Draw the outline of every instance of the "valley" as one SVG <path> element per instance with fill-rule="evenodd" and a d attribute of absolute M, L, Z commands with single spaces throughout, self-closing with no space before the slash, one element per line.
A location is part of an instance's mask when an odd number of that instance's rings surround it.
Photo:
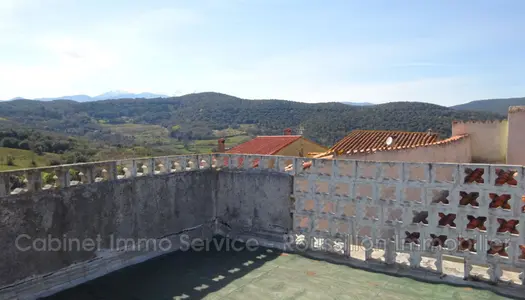
<path fill-rule="evenodd" d="M 168 98 L 119 99 L 84 102 L 68 100 L 39 101 L 33 100 L 16 100 L 0 102 L 0 146 L 10 151 L 0 152 L 0 169 L 25 168 L 34 161 L 38 167 L 55 163 L 72 163 L 146 156 L 153 156 L 216 152 L 217 138 L 225 138 L 227 149 L 259 135 L 281 135 L 284 128 L 291 128 L 295 135 L 302 127 L 304 136 L 322 145 L 330 146 L 354 129 L 396 130 L 407 131 L 425 131 L 430 129 L 443 137 L 450 137 L 452 120 L 484 120 L 505 118 L 503 114 L 487 111 L 476 111 L 450 108 L 421 102 L 396 102 L 374 105 L 349 105 L 335 102 L 311 104 L 284 100 L 249 100 L 218 93 L 200 93 Z M 19 157 L 13 165 L 7 165 L 7 155 Z M 502 101 L 499 106 L 506 106 Z"/>

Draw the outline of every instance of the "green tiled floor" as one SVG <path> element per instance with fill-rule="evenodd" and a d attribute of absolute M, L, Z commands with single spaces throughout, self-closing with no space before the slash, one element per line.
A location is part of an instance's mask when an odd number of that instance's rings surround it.
<path fill-rule="evenodd" d="M 265 249 L 261 249 L 255 252 L 197 252 L 176 253 L 126 269 L 48 298 L 48 300 L 87 299 L 135 300 L 202 299 L 319 299 L 401 299 L 405 300 L 418 299 L 505 299 L 488 291 L 457 287 L 448 285 L 423 283 L 411 279 L 389 276 L 309 259 L 295 255 L 283 254 Z"/>

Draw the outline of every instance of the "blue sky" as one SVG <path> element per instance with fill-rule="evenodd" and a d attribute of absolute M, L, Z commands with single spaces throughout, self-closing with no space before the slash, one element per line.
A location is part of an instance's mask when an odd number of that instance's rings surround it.
<path fill-rule="evenodd" d="M 321 1 L 307 0 L 153 0 L 143 1 L 121 0 L 0 0 L 0 99 L 46 97 L 79 94 L 95 95 L 116 89 L 134 92 L 154 92 L 172 95 L 196 92 L 214 91 L 252 99 L 270 98 L 309 102 L 348 101 L 380 103 L 394 101 L 418 101 L 449 105 L 480 99 L 525 96 L 525 1 L 451 0 L 430 1 L 376 0 L 362 1 L 340 0 Z"/>

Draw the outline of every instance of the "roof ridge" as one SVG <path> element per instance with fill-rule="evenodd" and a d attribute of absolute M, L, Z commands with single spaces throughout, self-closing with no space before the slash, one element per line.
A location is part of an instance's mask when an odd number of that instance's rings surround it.
<path fill-rule="evenodd" d="M 454 136 L 453 136 L 443 140 L 436 141 L 429 143 L 413 145 L 408 146 L 390 147 L 385 147 L 379 148 L 375 151 L 372 152 L 375 152 L 387 151 L 396 150 L 412 149 L 416 148 L 425 147 L 439 145 L 448 144 L 456 142 L 465 138 L 469 136 L 469 134 L 462 134 Z"/>
<path fill-rule="evenodd" d="M 412 131 L 394 130 L 378 130 L 360 129 L 354 129 L 356 130 L 352 130 L 352 132 L 357 131 L 375 132 L 398 132 L 416 134 L 429 134 L 428 132 L 418 131 Z M 438 134 L 434 132 L 433 132 L 430 134 Z"/>
<path fill-rule="evenodd" d="M 256 136 L 256 138 L 263 137 L 302 137 L 302 135 L 259 135 L 261 136 Z"/>
<path fill-rule="evenodd" d="M 464 139 L 470 135 L 468 134 L 462 134 L 454 136 L 445 139 L 428 143 L 422 144 L 419 143 L 415 145 L 403 146 L 384 147 L 372 149 L 351 150 L 351 153 L 344 153 L 348 155 L 367 153 L 371 153 L 387 151 L 392 151 L 412 149 L 424 147 L 436 146 L 454 143 Z M 331 149 L 329 150 L 318 154 L 313 158 L 326 158 L 331 155 L 338 152 Z"/>
<path fill-rule="evenodd" d="M 394 142 L 395 146 L 409 146 L 419 144 L 424 144 L 436 141 L 439 137 L 437 133 L 419 132 L 394 131 L 388 130 L 369 130 L 357 129 L 352 131 L 347 135 L 332 146 L 330 149 L 339 153 L 351 152 L 353 153 L 370 151 L 370 149 L 378 149 L 386 147 L 386 140 L 390 137 L 394 137 Z"/>
<path fill-rule="evenodd" d="M 289 145 L 305 137 L 298 135 L 280 135 L 278 136 L 257 136 L 250 140 L 235 146 L 230 149 L 226 151 L 226 153 L 249 154 L 272 155 L 278 152 Z"/>

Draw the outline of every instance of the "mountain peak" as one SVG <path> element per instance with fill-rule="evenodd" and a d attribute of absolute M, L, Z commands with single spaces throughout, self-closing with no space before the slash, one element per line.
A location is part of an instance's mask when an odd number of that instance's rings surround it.
<path fill-rule="evenodd" d="M 123 90 L 113 90 L 106 92 L 95 97 L 112 96 L 117 96 L 125 94 L 132 94 L 127 91 Z"/>
<path fill-rule="evenodd" d="M 157 94 L 147 92 L 136 94 L 121 90 L 113 90 L 94 97 L 91 97 L 87 95 L 76 95 L 55 97 L 43 98 L 35 98 L 31 100 L 45 101 L 60 100 L 71 100 L 79 102 L 97 101 L 101 100 L 120 99 L 128 98 L 132 99 L 139 98 L 149 99 L 156 98 L 164 98 L 168 97 L 167 95 Z M 22 97 L 18 97 L 10 100 L 27 99 Z"/>
<path fill-rule="evenodd" d="M 97 96 L 92 99 L 97 100 L 106 100 L 113 99 L 134 98 L 144 98 L 148 99 L 153 98 L 160 98 L 169 97 L 165 95 L 164 95 L 145 92 L 136 94 L 135 93 L 131 93 L 123 90 L 113 90 Z"/>

